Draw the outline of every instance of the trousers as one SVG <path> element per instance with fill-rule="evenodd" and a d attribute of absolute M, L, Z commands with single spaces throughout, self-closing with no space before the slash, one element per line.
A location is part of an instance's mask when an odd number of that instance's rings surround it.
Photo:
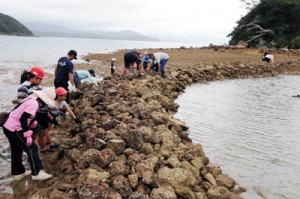
<path fill-rule="evenodd" d="M 27 146 L 26 143 L 26 139 L 23 135 L 24 131 L 17 131 L 13 132 L 3 127 L 3 131 L 9 141 L 11 149 L 11 171 L 12 175 L 19 175 L 24 173 L 25 172 L 25 168 L 22 162 L 22 156 L 23 152 L 26 152 L 31 169 L 32 175 L 38 175 L 39 172 L 42 168 L 42 163 L 38 154 L 38 147 L 34 141 L 31 146 Z"/>

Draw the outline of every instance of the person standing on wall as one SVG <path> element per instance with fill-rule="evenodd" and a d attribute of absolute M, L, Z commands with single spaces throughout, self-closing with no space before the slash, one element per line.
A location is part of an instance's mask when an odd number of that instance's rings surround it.
<path fill-rule="evenodd" d="M 72 85 L 70 91 L 76 92 L 76 89 L 73 75 L 74 67 L 73 63 L 71 61 L 74 59 L 78 60 L 77 59 L 77 52 L 74 50 L 70 50 L 67 55 L 68 56 L 62 57 L 58 60 L 58 61 L 57 65 L 55 69 L 55 75 L 54 84 L 55 88 L 62 87 L 66 90 L 69 91 L 68 87 L 68 81 L 70 81 L 71 85 Z M 66 101 L 69 105 L 70 101 L 69 92 L 68 93 L 66 99 Z"/>

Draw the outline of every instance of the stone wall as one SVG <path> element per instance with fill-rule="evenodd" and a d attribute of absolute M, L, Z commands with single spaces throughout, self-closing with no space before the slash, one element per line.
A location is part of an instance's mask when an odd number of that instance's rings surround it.
<path fill-rule="evenodd" d="M 189 127 L 184 123 L 174 118 L 173 115 L 179 107 L 174 101 L 185 89 L 188 85 L 224 79 L 273 76 L 284 72 L 284 65 L 269 65 L 265 64 L 259 65 L 237 63 L 233 64 L 211 64 L 207 63 L 183 68 L 172 68 L 167 74 L 167 79 L 162 79 L 157 75 L 148 75 L 144 78 L 131 81 L 106 78 L 98 85 L 85 83 L 81 85 L 80 91 L 73 95 L 73 108 L 76 114 L 82 121 L 81 126 L 74 125 L 66 130 L 61 130 L 59 139 L 60 145 L 58 151 L 43 160 L 47 171 L 54 174 L 53 178 L 42 183 L 32 182 L 24 192 L 19 192 L 15 197 L 50 198 L 101 198 L 105 199 L 116 198 L 145 199 L 150 198 L 157 199 L 166 198 L 171 199 L 176 198 L 207 199 L 240 199 L 239 193 L 246 190 L 236 185 L 234 180 L 222 172 L 221 168 L 210 164 L 209 159 L 205 154 L 200 144 L 194 144 L 189 137 Z"/>

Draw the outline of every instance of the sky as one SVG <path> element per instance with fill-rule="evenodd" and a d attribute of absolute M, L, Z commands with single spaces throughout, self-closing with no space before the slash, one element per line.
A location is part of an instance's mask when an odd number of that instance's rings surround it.
<path fill-rule="evenodd" d="M 1 0 L 0 13 L 9 15 L 22 23 L 44 23 L 57 25 L 72 29 L 92 31 L 111 31 L 132 30 L 150 36 L 161 38 L 186 37 L 191 39 L 196 38 L 210 38 L 222 41 L 230 41 L 226 37 L 233 29 L 240 17 L 246 14 L 246 10 L 243 6 L 240 0 L 150 0 L 148 1 L 128 0 L 34 0 Z"/>

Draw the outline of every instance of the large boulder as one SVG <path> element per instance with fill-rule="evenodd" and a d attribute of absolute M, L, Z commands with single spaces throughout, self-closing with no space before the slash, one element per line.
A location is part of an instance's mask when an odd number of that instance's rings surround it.
<path fill-rule="evenodd" d="M 174 190 L 171 186 L 162 186 L 156 189 L 153 189 L 150 196 L 151 199 L 177 199 L 177 197 Z"/>
<path fill-rule="evenodd" d="M 162 167 L 158 172 L 158 178 L 161 183 L 168 183 L 173 185 L 174 186 L 180 185 L 185 186 L 193 186 L 197 184 L 197 179 L 190 170 L 182 168 L 177 168 L 171 169 L 167 167 Z"/>

